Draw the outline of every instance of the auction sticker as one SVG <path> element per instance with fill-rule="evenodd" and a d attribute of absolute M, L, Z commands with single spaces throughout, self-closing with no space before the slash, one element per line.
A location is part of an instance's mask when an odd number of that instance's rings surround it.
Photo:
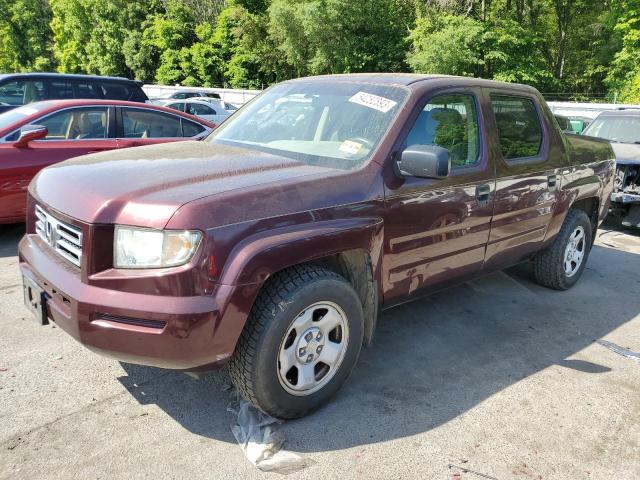
<path fill-rule="evenodd" d="M 350 154 L 357 154 L 360 150 L 362 146 L 363 145 L 359 143 L 354 141 L 349 140 L 345 140 L 339 147 L 339 150 L 345 153 Z"/>
<path fill-rule="evenodd" d="M 348 100 L 353 103 L 377 110 L 381 112 L 385 113 L 392 109 L 397 103 L 397 102 L 386 98 L 365 92 L 359 91 Z"/>

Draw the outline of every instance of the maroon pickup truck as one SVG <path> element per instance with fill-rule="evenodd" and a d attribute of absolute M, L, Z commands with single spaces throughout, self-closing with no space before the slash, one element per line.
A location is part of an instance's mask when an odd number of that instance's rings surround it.
<path fill-rule="evenodd" d="M 19 245 L 19 259 L 25 287 L 25 302 L 43 325 L 51 320 L 90 349 L 127 362 L 195 372 L 226 363 L 239 392 L 265 412 L 284 419 L 302 416 L 320 406 L 336 392 L 354 367 L 362 345 L 371 342 L 379 311 L 459 282 L 524 261 L 532 261 L 537 282 L 560 291 L 574 285 L 584 270 L 597 227 L 606 214 L 614 180 L 614 154 L 608 141 L 563 134 L 537 90 L 520 85 L 465 78 L 400 74 L 361 74 L 298 79 L 273 86 L 237 112 L 203 142 L 186 142 L 91 154 L 43 169 L 29 187 L 27 233 Z"/>

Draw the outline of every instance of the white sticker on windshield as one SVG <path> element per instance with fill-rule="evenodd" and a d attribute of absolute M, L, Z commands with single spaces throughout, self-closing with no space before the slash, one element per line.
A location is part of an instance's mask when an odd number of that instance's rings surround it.
<path fill-rule="evenodd" d="M 362 146 L 363 145 L 359 143 L 354 141 L 349 140 L 345 140 L 339 147 L 339 151 L 349 154 L 357 154 L 360 150 Z"/>
<path fill-rule="evenodd" d="M 381 112 L 385 113 L 392 109 L 397 103 L 397 102 L 386 98 L 365 92 L 359 91 L 349 99 L 349 101 L 366 107 L 372 108 Z"/>

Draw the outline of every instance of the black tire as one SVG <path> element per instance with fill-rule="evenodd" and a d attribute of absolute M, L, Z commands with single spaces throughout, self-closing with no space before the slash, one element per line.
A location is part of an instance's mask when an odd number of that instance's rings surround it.
<path fill-rule="evenodd" d="M 571 287 L 577 282 L 585 268 L 592 243 L 592 226 L 588 216 L 583 210 L 570 209 L 559 232 L 551 246 L 538 254 L 534 259 L 534 275 L 537 283 L 547 287 L 559 290 L 565 290 Z M 572 276 L 568 276 L 564 267 L 565 251 L 572 235 L 581 226 L 585 233 L 585 251 L 579 268 Z"/>
<path fill-rule="evenodd" d="M 305 265 L 289 268 L 271 277 L 262 288 L 253 307 L 229 364 L 229 371 L 232 382 L 243 397 L 264 412 L 275 417 L 285 419 L 299 418 L 319 408 L 331 398 L 346 380 L 357 361 L 363 341 L 363 312 L 361 303 L 354 289 L 341 275 L 321 267 Z M 340 307 L 345 314 L 348 325 L 348 337 L 341 362 L 329 380 L 318 390 L 303 396 L 295 395 L 284 389 L 279 376 L 279 354 L 285 334 L 289 332 L 293 321 L 310 306 L 327 300 Z"/>

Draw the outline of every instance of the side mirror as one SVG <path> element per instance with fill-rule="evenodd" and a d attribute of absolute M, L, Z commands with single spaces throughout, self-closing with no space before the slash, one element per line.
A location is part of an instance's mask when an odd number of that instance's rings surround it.
<path fill-rule="evenodd" d="M 46 127 L 39 125 L 27 125 L 21 128 L 18 138 L 14 144 L 14 147 L 19 148 L 26 148 L 31 141 L 45 138 L 48 134 L 48 130 Z"/>
<path fill-rule="evenodd" d="M 425 178 L 433 178 L 438 179 L 447 177 L 450 172 L 450 163 L 449 152 L 447 149 L 434 145 L 411 145 L 402 151 L 400 159 L 397 163 L 401 175 Z"/>

